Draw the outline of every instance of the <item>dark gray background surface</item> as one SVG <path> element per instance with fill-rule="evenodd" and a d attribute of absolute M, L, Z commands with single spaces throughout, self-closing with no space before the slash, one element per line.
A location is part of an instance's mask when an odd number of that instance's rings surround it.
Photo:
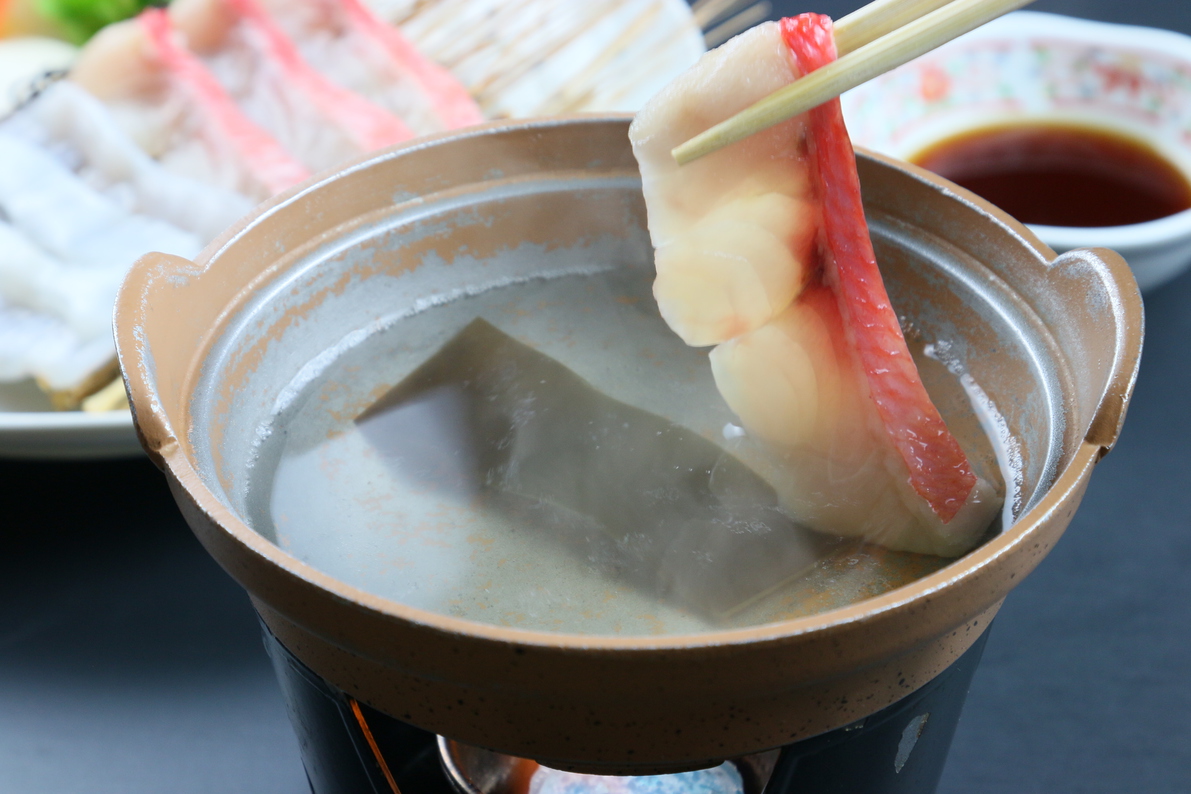
<path fill-rule="evenodd" d="M 201 550 L 178 514 L 161 475 L 146 462 L 48 464 L 0 461 L 0 794 L 306 792 L 306 784 L 293 738 L 247 597 Z M 995 624 L 939 790 L 944 794 L 1027 794 L 1031 792 L 1191 792 L 1191 414 L 1191 278 L 1190 274 L 1147 297 L 1147 347 L 1136 394 L 1119 446 L 1096 471 L 1088 496 L 1063 540 L 1035 573 L 1010 595 Z M 1167 27 L 1191 34 L 1191 0 L 1040 0 L 1033 8 L 1107 20 Z M 823 0 L 813 10 L 841 17 L 857 3 Z M 806 9 L 779 1 L 776 11 L 787 15 Z"/>

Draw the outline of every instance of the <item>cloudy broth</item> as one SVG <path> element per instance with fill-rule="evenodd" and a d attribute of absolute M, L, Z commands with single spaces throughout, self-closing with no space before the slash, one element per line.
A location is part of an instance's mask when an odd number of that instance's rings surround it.
<path fill-rule="evenodd" d="M 660 320 L 650 292 L 651 274 L 637 268 L 595 269 L 549 275 L 460 298 L 397 321 L 336 354 L 264 431 L 249 490 L 249 519 L 257 530 L 300 559 L 354 586 L 416 608 L 498 625 L 593 634 L 651 635 L 757 624 L 821 611 L 885 592 L 944 566 L 943 558 L 892 551 L 804 530 L 782 514 L 772 489 L 748 467 L 746 451 L 724 434 L 735 422 L 712 381 L 706 350 L 688 348 Z M 997 460 L 958 375 L 917 351 L 923 380 L 981 477 L 1000 483 Z"/>

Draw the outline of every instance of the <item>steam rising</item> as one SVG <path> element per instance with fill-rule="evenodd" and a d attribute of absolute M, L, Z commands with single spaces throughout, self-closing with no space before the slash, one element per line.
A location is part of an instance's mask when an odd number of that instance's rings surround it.
<path fill-rule="evenodd" d="M 600 559 L 634 587 L 715 621 L 807 569 L 835 543 L 795 526 L 779 509 L 775 492 L 765 481 L 712 442 L 671 422 L 605 396 L 557 362 L 512 339 L 479 318 L 356 420 L 361 431 L 400 480 L 458 499 L 473 500 L 481 513 L 503 511 L 540 533 L 543 543 L 560 543 L 589 559 Z"/>
<path fill-rule="evenodd" d="M 247 497 L 249 522 L 278 545 L 331 576 L 406 606 L 499 625 L 578 633 L 644 635 L 752 625 L 823 611 L 900 586 L 947 563 L 943 558 L 891 551 L 802 529 L 778 506 L 769 472 L 758 467 L 757 440 L 744 433 L 714 387 L 705 352 L 687 347 L 666 328 L 650 295 L 651 272 L 639 267 L 579 267 L 575 265 L 537 279 L 477 280 L 472 286 L 366 326 L 295 376 L 262 438 Z"/>

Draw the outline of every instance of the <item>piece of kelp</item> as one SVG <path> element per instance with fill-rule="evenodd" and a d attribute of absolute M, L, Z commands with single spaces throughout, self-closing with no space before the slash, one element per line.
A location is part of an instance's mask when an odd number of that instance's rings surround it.
<path fill-rule="evenodd" d="M 355 420 L 364 435 L 426 488 L 501 497 L 482 501 L 530 523 L 543 504 L 554 509 L 537 514 L 539 528 L 582 553 L 591 551 L 575 541 L 577 533 L 606 548 L 611 539 L 617 573 L 632 584 L 674 604 L 713 619 L 730 614 L 813 565 L 837 542 L 799 527 L 779 511 L 776 493 L 763 479 L 723 449 L 692 430 L 603 394 L 562 364 L 503 333 L 478 317 Z"/>

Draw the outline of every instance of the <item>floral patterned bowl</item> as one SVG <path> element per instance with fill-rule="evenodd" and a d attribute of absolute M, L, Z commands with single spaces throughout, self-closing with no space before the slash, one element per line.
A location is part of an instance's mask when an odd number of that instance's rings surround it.
<path fill-rule="evenodd" d="M 932 144 L 962 132 L 1016 120 L 1074 122 L 1116 132 L 1147 142 L 1191 178 L 1191 37 L 1158 29 L 1093 22 L 1054 14 L 1016 11 L 843 95 L 843 107 L 854 143 L 901 159 L 911 159 Z M 1130 264 L 1141 289 L 1155 288 L 1191 266 L 1191 209 L 1158 220 L 1122 226 L 1085 228 L 1034 225 L 1030 227 L 1043 242 L 1060 252 L 1079 247 L 1106 247 L 1119 251 Z"/>

